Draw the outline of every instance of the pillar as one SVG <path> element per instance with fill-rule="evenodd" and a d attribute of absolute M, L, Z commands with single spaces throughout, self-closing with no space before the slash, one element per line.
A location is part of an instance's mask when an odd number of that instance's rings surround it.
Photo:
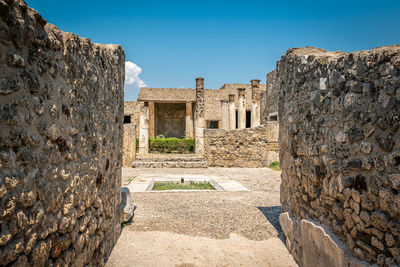
<path fill-rule="evenodd" d="M 144 106 L 140 108 L 140 121 L 139 128 L 140 126 L 139 133 L 139 149 L 138 153 L 139 155 L 148 154 L 149 150 L 148 146 L 149 136 L 149 119 L 148 121 L 149 114 L 149 110 L 148 106 Z"/>
<path fill-rule="evenodd" d="M 195 116 L 195 139 L 196 145 L 195 149 L 196 153 L 200 155 L 204 154 L 204 130 L 205 126 L 204 113 L 204 79 L 202 78 L 196 78 L 196 95 Z"/>
<path fill-rule="evenodd" d="M 231 130 L 236 129 L 236 117 L 235 100 L 235 94 L 229 94 L 229 102 L 228 106 L 229 118 L 229 129 Z"/>
<path fill-rule="evenodd" d="M 193 117 L 192 102 L 186 102 L 186 122 L 185 133 L 186 137 L 190 138 L 194 138 L 194 132 Z"/>
<path fill-rule="evenodd" d="M 229 130 L 229 113 L 228 100 L 221 100 L 221 128 L 224 130 Z"/>
<path fill-rule="evenodd" d="M 238 88 L 238 129 L 242 129 L 246 128 L 246 117 L 245 100 L 245 89 L 243 88 Z"/>
<path fill-rule="evenodd" d="M 155 112 L 154 101 L 150 101 L 148 102 L 149 114 L 149 135 L 151 138 L 155 138 Z"/>
<path fill-rule="evenodd" d="M 132 167 L 132 161 L 133 161 L 135 157 L 136 141 L 136 124 L 133 123 L 123 124 L 124 129 L 123 138 L 123 159 L 122 166 L 125 167 Z"/>
<path fill-rule="evenodd" d="M 251 80 L 252 97 L 251 114 L 251 126 L 252 128 L 256 127 L 260 125 L 260 91 L 259 86 L 260 80 Z"/>

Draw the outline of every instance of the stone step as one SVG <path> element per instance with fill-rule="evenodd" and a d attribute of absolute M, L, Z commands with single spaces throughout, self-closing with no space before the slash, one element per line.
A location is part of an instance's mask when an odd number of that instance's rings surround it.
<path fill-rule="evenodd" d="M 136 162 L 200 162 L 204 161 L 203 157 L 197 156 L 166 156 L 162 157 L 160 156 L 156 157 L 152 157 L 144 156 L 145 157 L 140 156 L 136 156 L 135 161 Z"/>
<path fill-rule="evenodd" d="M 208 164 L 204 161 L 133 161 L 132 163 L 132 167 L 135 168 L 206 168 Z"/>

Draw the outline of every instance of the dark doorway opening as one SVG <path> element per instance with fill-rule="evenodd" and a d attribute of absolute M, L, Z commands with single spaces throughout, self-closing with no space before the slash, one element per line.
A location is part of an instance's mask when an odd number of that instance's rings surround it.
<path fill-rule="evenodd" d="M 247 111 L 246 109 L 246 128 L 251 128 L 251 111 Z M 237 130 L 238 126 L 238 113 L 237 109 L 235 113 L 236 119 L 236 125 L 235 127 Z"/>
<path fill-rule="evenodd" d="M 124 118 L 123 124 L 131 123 L 131 116 L 129 115 L 125 115 Z"/>
<path fill-rule="evenodd" d="M 246 111 L 246 128 L 251 128 L 251 111 Z"/>

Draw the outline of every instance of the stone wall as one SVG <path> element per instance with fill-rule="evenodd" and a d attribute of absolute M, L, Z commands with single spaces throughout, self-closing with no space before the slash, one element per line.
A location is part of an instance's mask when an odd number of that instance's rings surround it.
<path fill-rule="evenodd" d="M 155 136 L 161 135 L 161 134 L 168 138 L 171 137 L 182 138 L 185 136 L 186 112 L 186 103 L 155 103 Z"/>
<path fill-rule="evenodd" d="M 136 125 L 136 136 L 139 136 L 139 126 L 138 128 L 140 117 L 140 109 L 143 105 L 144 107 L 144 102 L 138 101 L 125 101 L 124 104 L 124 115 L 127 116 L 131 116 L 131 123 L 137 124 Z"/>
<path fill-rule="evenodd" d="M 0 0 L 0 203 L 0 265 L 29 266 L 101 265 L 109 254 L 120 233 L 120 212 L 124 65 L 125 59 L 121 46 L 96 44 L 87 39 L 61 31 L 55 26 L 47 23 L 35 10 L 29 8 L 23 0 L 7 1 Z"/>
<path fill-rule="evenodd" d="M 255 128 L 237 129 L 228 131 L 220 130 L 213 130 L 209 129 L 205 130 L 205 158 L 209 167 L 268 167 L 272 161 L 278 161 L 278 155 L 279 151 L 278 144 L 278 134 L 279 128 L 277 122 L 270 122 L 264 125 Z"/>
<path fill-rule="evenodd" d="M 278 111 L 279 95 L 278 86 L 277 81 L 276 72 L 275 70 L 267 74 L 267 86 L 265 100 L 265 108 L 263 111 L 262 116 L 261 116 L 263 121 L 270 121 L 272 116 L 277 116 Z"/>
<path fill-rule="evenodd" d="M 350 258 L 351 254 L 359 259 L 384 266 L 400 264 L 400 137 L 399 129 L 400 121 L 400 45 L 350 53 L 330 52 L 321 49 L 309 48 L 289 49 L 277 64 L 277 77 L 280 95 L 279 104 L 280 126 L 280 160 L 282 169 L 281 200 L 283 212 L 288 212 L 281 216 L 281 224 L 287 238 L 288 246 L 298 262 L 304 266 L 312 266 L 309 260 L 313 258 L 314 262 L 324 266 L 347 266 L 343 262 L 352 262 L 353 266 L 365 264 Z M 341 248 L 341 257 L 331 255 L 329 247 Z M 314 220 L 322 227 L 304 225 Z M 342 240 L 347 245 L 341 246 L 334 238 Z M 333 238 L 326 238 L 328 232 L 332 233 Z"/>
<path fill-rule="evenodd" d="M 136 156 L 136 135 L 137 137 L 136 132 L 137 124 L 133 123 L 128 123 L 123 125 L 124 129 L 123 130 L 123 144 L 122 167 L 132 167 L 132 161 L 134 161 Z"/>

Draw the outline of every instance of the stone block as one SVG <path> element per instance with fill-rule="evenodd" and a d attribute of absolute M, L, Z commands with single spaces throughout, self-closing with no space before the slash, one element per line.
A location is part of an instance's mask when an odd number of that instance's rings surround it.
<path fill-rule="evenodd" d="M 126 223 L 130 221 L 133 217 L 134 213 L 134 207 L 129 188 L 125 187 L 124 186 L 121 190 L 121 213 L 120 217 L 121 223 Z"/>

